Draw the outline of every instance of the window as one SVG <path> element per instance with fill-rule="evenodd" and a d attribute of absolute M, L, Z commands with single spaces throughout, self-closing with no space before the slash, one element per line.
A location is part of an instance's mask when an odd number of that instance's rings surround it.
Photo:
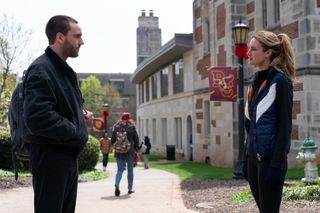
<path fill-rule="evenodd" d="M 279 0 L 274 0 L 274 6 L 275 10 L 274 15 L 275 20 L 274 21 L 275 23 L 279 23 L 280 21 L 280 4 Z"/>
<path fill-rule="evenodd" d="M 173 64 L 173 92 L 174 94 L 178 93 L 183 92 L 184 87 L 183 82 L 183 60 L 181 59 L 177 61 L 177 62 Z"/>
<path fill-rule="evenodd" d="M 149 79 L 146 79 L 146 102 L 148 102 L 150 97 L 150 88 L 149 85 L 150 87 L 149 83 Z"/>
<path fill-rule="evenodd" d="M 205 101 L 204 106 L 204 128 L 205 136 L 210 136 L 210 103 L 209 101 Z"/>
<path fill-rule="evenodd" d="M 111 79 L 109 80 L 110 84 L 114 85 L 120 94 L 123 94 L 124 92 L 125 84 L 125 80 L 123 79 Z"/>
<path fill-rule="evenodd" d="M 129 98 L 122 98 L 122 104 L 123 108 L 128 108 L 129 106 Z"/>
<path fill-rule="evenodd" d="M 143 105 L 144 101 L 144 83 L 141 83 L 141 102 Z"/>
<path fill-rule="evenodd" d="M 153 75 L 151 78 L 152 83 L 151 81 L 152 87 L 152 99 L 156 99 L 157 97 L 157 80 L 156 75 Z"/>
<path fill-rule="evenodd" d="M 174 118 L 175 124 L 175 129 L 174 127 L 175 133 L 175 144 L 178 149 L 182 149 L 182 119 L 180 118 Z"/>
<path fill-rule="evenodd" d="M 273 1 L 262 0 L 262 21 L 263 27 L 267 29 L 271 29 L 275 27 L 280 21 L 280 4 L 279 0 L 271 0 Z"/>
<path fill-rule="evenodd" d="M 152 143 L 156 144 L 157 142 L 156 141 L 157 135 L 156 134 L 157 130 L 156 125 L 156 119 L 152 119 L 152 135 L 153 141 L 152 139 L 153 142 Z"/>
<path fill-rule="evenodd" d="M 140 135 L 145 135 L 144 132 L 144 121 L 145 120 L 141 119 L 141 123 L 140 128 L 141 126 L 140 131 Z"/>
<path fill-rule="evenodd" d="M 203 29 L 204 41 L 203 39 L 204 47 L 204 53 L 206 54 L 210 54 L 210 30 L 209 13 L 210 4 L 209 6 L 209 0 L 205 0 L 204 3 L 202 10 L 203 12 L 203 21 L 204 19 Z"/>
<path fill-rule="evenodd" d="M 146 119 L 146 129 L 145 127 L 146 136 L 149 136 L 149 119 Z"/>
<path fill-rule="evenodd" d="M 208 17 L 206 17 L 205 28 L 205 36 L 206 34 L 205 43 L 204 49 L 205 47 L 205 53 L 208 53 L 209 55 L 210 51 L 210 25 Z"/>
<path fill-rule="evenodd" d="M 161 118 L 161 124 L 162 140 L 162 145 L 166 145 L 167 143 L 167 119 L 165 118 Z"/>
<path fill-rule="evenodd" d="M 268 25 L 267 20 L 267 0 L 262 0 L 262 17 L 263 27 L 267 27 L 267 23 Z"/>
<path fill-rule="evenodd" d="M 142 84 L 139 84 L 138 87 L 138 92 L 139 96 L 138 101 L 139 99 L 139 105 L 142 104 Z"/>
<path fill-rule="evenodd" d="M 161 97 L 168 96 L 168 67 L 167 67 L 163 69 L 161 71 Z"/>

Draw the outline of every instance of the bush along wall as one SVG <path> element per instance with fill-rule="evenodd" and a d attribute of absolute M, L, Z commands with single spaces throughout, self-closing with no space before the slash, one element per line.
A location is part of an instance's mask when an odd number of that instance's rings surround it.
<path fill-rule="evenodd" d="M 9 130 L 1 130 L 0 133 L 0 169 L 7 170 L 13 170 L 12 157 L 11 144 L 12 146 L 10 132 Z M 17 163 L 16 161 L 19 170 L 27 170 L 29 165 L 28 161 L 23 161 L 17 160 Z"/>
<path fill-rule="evenodd" d="M 100 144 L 98 140 L 94 137 L 90 135 L 89 136 L 88 141 L 84 148 L 80 154 L 79 159 L 79 169 L 80 171 L 87 170 L 93 170 L 95 167 L 98 161 L 100 149 Z"/>
<path fill-rule="evenodd" d="M 11 169 L 13 168 L 12 164 L 11 149 L 11 142 L 10 131 L 8 130 L 1 130 L 0 133 L 0 169 L 4 169 L 6 170 Z"/>

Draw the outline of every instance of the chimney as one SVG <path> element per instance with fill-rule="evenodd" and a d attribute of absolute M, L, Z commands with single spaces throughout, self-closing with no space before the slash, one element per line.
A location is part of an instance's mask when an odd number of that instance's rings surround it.
<path fill-rule="evenodd" d="M 144 8 L 141 12 L 141 16 L 145 16 L 145 13 L 146 15 Z"/>
<path fill-rule="evenodd" d="M 152 17 L 153 17 L 154 13 L 153 14 L 153 10 L 149 10 L 149 16 Z"/>

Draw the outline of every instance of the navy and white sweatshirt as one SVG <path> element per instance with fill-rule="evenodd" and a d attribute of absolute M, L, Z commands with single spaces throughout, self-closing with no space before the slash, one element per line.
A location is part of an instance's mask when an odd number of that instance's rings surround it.
<path fill-rule="evenodd" d="M 260 154 L 263 158 L 267 158 L 271 159 L 270 166 L 275 168 L 282 169 L 283 165 L 287 158 L 287 154 L 290 149 L 291 140 L 292 118 L 293 90 L 292 83 L 290 79 L 286 77 L 283 73 L 278 71 L 271 66 L 269 69 L 260 71 L 255 74 L 252 79 L 252 83 L 249 87 L 248 97 L 245 109 L 246 130 L 248 135 L 246 144 L 247 154 L 250 156 L 256 156 L 256 154 Z"/>

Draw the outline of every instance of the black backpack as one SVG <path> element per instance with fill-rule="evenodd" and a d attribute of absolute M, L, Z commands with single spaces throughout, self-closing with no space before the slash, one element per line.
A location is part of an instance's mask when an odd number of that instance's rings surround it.
<path fill-rule="evenodd" d="M 28 143 L 24 140 L 24 136 L 26 133 L 26 131 L 30 131 L 26 126 L 23 117 L 23 112 L 24 90 L 24 82 L 20 82 L 16 87 L 12 95 L 8 115 L 8 117 L 10 128 L 12 147 L 12 157 L 13 167 L 15 171 L 15 179 L 18 180 L 18 160 L 23 162 L 29 160 L 29 154 Z"/>

